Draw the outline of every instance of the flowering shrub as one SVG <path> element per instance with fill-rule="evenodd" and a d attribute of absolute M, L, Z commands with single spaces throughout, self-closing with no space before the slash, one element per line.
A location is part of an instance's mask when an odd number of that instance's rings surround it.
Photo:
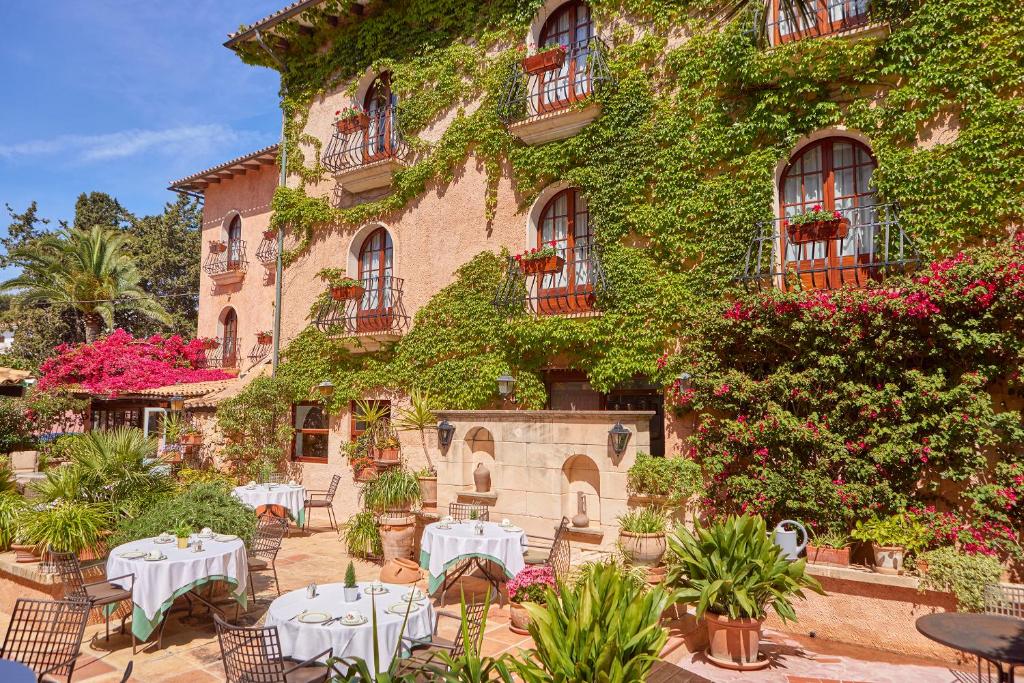
<path fill-rule="evenodd" d="M 538 260 L 553 257 L 558 255 L 556 241 L 551 241 L 544 245 L 536 247 L 520 254 L 515 255 L 513 258 L 518 262 Z"/>
<path fill-rule="evenodd" d="M 119 329 L 91 344 L 70 345 L 64 344 L 55 349 L 56 355 L 48 359 L 41 365 L 38 388 L 43 391 L 60 387 L 79 387 L 94 394 L 104 394 L 113 397 L 123 392 L 132 392 L 180 383 L 197 382 L 230 378 L 229 374 L 217 369 L 200 369 L 205 357 L 203 340 L 184 341 L 180 336 L 163 337 L 157 334 L 144 339 L 136 339 L 124 330 Z"/>
<path fill-rule="evenodd" d="M 529 565 L 517 573 L 515 577 L 509 582 L 507 588 L 510 599 L 516 602 L 530 602 L 542 605 L 546 603 L 546 588 L 557 590 L 557 584 L 552 567 L 545 565 Z"/>
<path fill-rule="evenodd" d="M 338 110 L 334 114 L 334 122 L 343 121 L 354 118 L 363 113 L 362 109 L 351 105 Z"/>
<path fill-rule="evenodd" d="M 739 297 L 693 331 L 683 352 L 660 363 L 667 382 L 684 370 L 693 377 L 686 385 L 671 385 L 666 396 L 677 410 L 696 410 L 700 423 L 689 443 L 688 455 L 701 463 L 708 488 L 705 504 L 713 510 L 757 513 L 773 519 L 793 517 L 827 528 L 851 528 L 856 521 L 895 514 L 910 508 L 948 510 L 946 538 L 968 552 L 1004 554 L 1015 551 L 1024 516 L 1024 431 L 1018 411 L 1024 350 L 1024 240 L 1017 239 L 995 247 L 980 248 L 931 263 L 918 277 L 891 278 L 866 289 L 796 292 L 771 291 Z"/>
<path fill-rule="evenodd" d="M 791 216 L 786 219 L 787 224 L 792 225 L 803 225 L 811 223 L 836 221 L 842 219 L 842 215 L 838 210 L 832 211 L 823 209 L 820 204 L 815 204 L 810 211 Z"/>

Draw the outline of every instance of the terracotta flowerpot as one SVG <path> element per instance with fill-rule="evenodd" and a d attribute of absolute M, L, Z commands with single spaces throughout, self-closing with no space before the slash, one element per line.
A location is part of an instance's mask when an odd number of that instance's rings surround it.
<path fill-rule="evenodd" d="M 830 221 L 818 221 L 796 225 L 787 223 L 787 231 L 790 243 L 801 244 L 819 241 L 827 241 L 835 239 L 842 239 L 847 236 L 849 228 L 849 221 L 845 219 L 837 219 Z"/>
<path fill-rule="evenodd" d="M 526 275 L 533 275 L 545 273 L 556 273 L 561 271 L 564 265 L 564 257 L 556 255 L 540 258 L 529 259 L 523 258 L 520 262 L 521 271 Z"/>
<path fill-rule="evenodd" d="M 529 635 L 528 628 L 532 620 L 526 609 L 521 603 L 510 600 L 510 618 L 509 629 L 515 633 L 522 635 Z"/>
<path fill-rule="evenodd" d="M 379 577 L 380 581 L 386 583 L 409 585 L 413 584 L 420 580 L 421 574 L 419 566 L 411 560 L 401 558 L 390 560 L 385 562 L 380 572 Z"/>
<path fill-rule="evenodd" d="M 211 253 L 222 253 L 226 251 L 227 246 L 225 242 L 218 240 L 214 240 L 209 242 L 209 248 Z"/>
<path fill-rule="evenodd" d="M 567 47 L 560 45 L 529 56 L 522 59 L 522 67 L 527 74 L 536 75 L 561 67 L 564 62 Z"/>
<path fill-rule="evenodd" d="M 920 575 L 924 575 L 928 573 L 929 565 L 926 560 L 916 560 L 915 566 Z"/>
<path fill-rule="evenodd" d="M 633 565 L 647 566 L 651 567 L 659 565 L 666 551 L 667 543 L 665 533 L 653 533 L 645 534 L 633 533 L 620 530 L 619 539 L 619 545 L 627 562 Z"/>
<path fill-rule="evenodd" d="M 266 230 L 262 232 L 264 240 L 276 240 L 277 236 L 277 230 Z"/>
<path fill-rule="evenodd" d="M 340 119 L 335 122 L 336 129 L 339 133 L 347 135 L 359 131 L 367 129 L 369 122 L 369 118 L 367 114 L 360 112 L 346 118 Z"/>
<path fill-rule="evenodd" d="M 361 299 L 365 291 L 364 287 L 357 285 L 352 286 L 332 287 L 330 290 L 331 298 L 337 301 L 354 300 Z"/>
<path fill-rule="evenodd" d="M 898 546 L 882 546 L 872 543 L 873 561 L 873 565 L 872 569 L 877 573 L 890 574 L 902 574 L 903 568 L 905 549 Z"/>
<path fill-rule="evenodd" d="M 376 449 L 376 459 L 382 463 L 392 463 L 399 462 L 399 448 L 384 448 L 382 449 Z"/>
<path fill-rule="evenodd" d="M 13 544 L 9 547 L 15 552 L 15 561 L 18 563 L 30 563 L 39 562 L 41 558 L 35 551 L 36 546 L 23 544 Z"/>
<path fill-rule="evenodd" d="M 256 336 L 258 345 L 270 345 L 272 342 L 272 334 L 257 334 Z"/>
<path fill-rule="evenodd" d="M 850 548 L 832 548 L 818 547 L 811 544 L 807 544 L 807 561 L 812 564 L 824 564 L 842 566 L 850 566 Z"/>
<path fill-rule="evenodd" d="M 491 487 L 491 477 L 489 469 L 485 466 L 483 462 L 479 462 L 473 473 L 476 492 L 481 493 L 489 492 Z"/>
<path fill-rule="evenodd" d="M 405 515 L 395 516 L 387 515 L 381 517 L 378 522 L 382 543 L 384 564 L 397 559 L 412 560 L 415 546 L 415 516 Z"/>
<path fill-rule="evenodd" d="M 375 465 L 371 464 L 356 469 L 355 474 L 355 479 L 360 482 L 367 482 L 372 480 L 376 475 L 377 471 Z"/>
<path fill-rule="evenodd" d="M 744 668 L 748 665 L 756 665 L 759 661 L 759 643 L 763 620 L 744 618 L 734 620 L 727 617 L 706 612 L 704 618 L 707 630 L 710 658 L 712 662 L 729 668 Z"/>
<path fill-rule="evenodd" d="M 180 444 L 184 446 L 198 446 L 202 444 L 202 435 L 197 433 L 191 433 L 189 434 L 185 434 L 180 437 Z"/>
<path fill-rule="evenodd" d="M 668 568 L 665 566 L 656 566 L 652 567 L 649 567 L 647 571 L 647 583 L 653 585 L 659 584 L 664 582 L 667 575 Z"/>
<path fill-rule="evenodd" d="M 431 476 L 429 477 L 418 477 L 421 499 L 423 506 L 428 507 L 436 506 L 437 502 L 437 476 Z"/>
<path fill-rule="evenodd" d="M 213 350 L 219 347 L 219 343 L 217 339 L 206 339 L 202 341 L 202 348 L 205 350 Z"/>

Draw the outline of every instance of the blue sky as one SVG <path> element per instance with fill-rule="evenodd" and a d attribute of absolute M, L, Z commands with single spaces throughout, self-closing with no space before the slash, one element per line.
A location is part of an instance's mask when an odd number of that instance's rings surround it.
<path fill-rule="evenodd" d="M 0 107 L 0 209 L 5 202 L 20 212 L 35 198 L 43 217 L 71 219 L 76 198 L 80 192 L 104 191 L 118 198 L 132 213 L 156 213 L 175 196 L 166 190 L 168 182 L 277 141 L 279 133 L 278 82 L 277 72 L 245 65 L 222 44 L 228 33 L 285 6 L 288 0 L 174 0 L 168 3 L 145 0 L 67 0 L 52 2 L 4 2 L 5 38 L 0 43 L 0 79 L 5 106 Z M 7 213 L 0 214 L 0 232 L 6 232 Z"/>

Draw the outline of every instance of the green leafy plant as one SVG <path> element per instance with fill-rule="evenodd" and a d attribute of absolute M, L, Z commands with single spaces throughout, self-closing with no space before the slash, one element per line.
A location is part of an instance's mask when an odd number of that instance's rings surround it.
<path fill-rule="evenodd" d="M 380 557 L 383 551 L 380 531 L 373 512 L 365 511 L 354 515 L 341 526 L 341 535 L 348 553 L 353 556 L 362 558 L 375 557 Z"/>
<path fill-rule="evenodd" d="M 814 546 L 822 548 L 839 549 L 845 548 L 850 545 L 851 540 L 849 534 L 838 531 L 825 531 L 814 536 L 811 541 Z"/>
<path fill-rule="evenodd" d="M 768 535 L 764 519 L 757 516 L 744 515 L 729 517 L 706 526 L 696 521 L 693 531 L 682 527 L 668 538 L 667 583 L 680 589 L 679 599 L 695 605 L 695 613 L 698 620 L 707 612 L 732 618 L 765 619 L 767 606 L 771 606 L 783 621 L 796 621 L 792 598 L 804 598 L 803 588 L 824 594 L 818 582 L 805 572 L 806 560 L 789 561 L 782 556 L 780 549 Z"/>
<path fill-rule="evenodd" d="M 357 585 L 355 568 L 353 564 L 350 560 L 345 571 L 344 586 L 347 588 L 355 588 Z"/>
<path fill-rule="evenodd" d="M 175 410 L 164 414 L 162 420 L 165 443 L 169 445 L 179 444 L 183 433 L 183 429 L 185 425 L 181 414 Z"/>
<path fill-rule="evenodd" d="M 176 522 L 172 528 L 173 535 L 178 539 L 187 538 L 192 534 L 194 527 L 186 521 L 182 520 Z"/>
<path fill-rule="evenodd" d="M 903 548 L 909 552 L 914 552 L 923 548 L 929 542 L 931 535 L 926 527 L 912 515 L 906 514 L 899 514 L 881 518 L 875 517 L 865 521 L 858 522 L 851 535 L 854 539 L 866 542 L 870 542 L 880 546 L 893 546 Z"/>
<path fill-rule="evenodd" d="M 277 377 L 260 377 L 255 379 L 238 396 L 225 400 L 218 406 L 217 415 L 218 426 L 227 438 L 227 442 L 221 452 L 231 471 L 242 481 L 254 478 L 262 464 L 269 463 L 276 468 L 289 455 L 294 431 L 291 414 L 293 401 L 300 400 L 293 388 L 286 382 Z"/>
<path fill-rule="evenodd" d="M 335 268 L 326 268 L 319 271 L 317 275 L 320 279 L 327 283 L 330 288 L 360 286 L 360 282 L 357 280 L 348 276 L 344 270 Z"/>
<path fill-rule="evenodd" d="M 641 451 L 637 455 L 635 463 L 627 471 L 627 491 L 633 496 L 663 496 L 668 498 L 668 504 L 675 505 L 687 498 L 697 495 L 702 489 L 702 477 L 700 465 L 692 459 L 680 456 L 676 456 L 668 458 L 652 456 Z"/>
<path fill-rule="evenodd" d="M 649 586 L 648 581 L 648 567 L 639 565 L 632 565 L 622 562 L 620 558 L 613 555 L 605 559 L 584 562 L 574 567 L 572 583 L 578 589 L 593 580 L 594 572 L 602 571 L 603 565 L 614 564 L 623 578 L 633 584 L 635 588 L 641 591 L 646 590 Z"/>
<path fill-rule="evenodd" d="M 842 219 L 842 214 L 838 211 L 831 211 L 823 209 L 820 205 L 814 205 L 810 210 L 790 216 L 786 220 L 791 225 L 804 225 L 817 222 L 827 222 L 836 221 Z"/>
<path fill-rule="evenodd" d="M 2 492 L 0 496 L 0 551 L 7 550 L 15 538 L 21 525 L 21 519 L 30 508 L 25 499 L 13 492 Z"/>
<path fill-rule="evenodd" d="M 177 472 L 177 487 L 179 491 L 186 490 L 197 484 L 214 484 L 220 487 L 225 493 L 229 493 L 238 483 L 237 479 L 231 475 L 219 471 L 215 469 L 197 469 L 184 467 Z"/>
<path fill-rule="evenodd" d="M 963 553 L 950 546 L 922 553 L 918 558 L 918 563 L 926 562 L 928 568 L 919 579 L 919 588 L 950 592 L 956 596 L 958 611 L 981 612 L 985 606 L 985 587 L 998 584 L 1002 571 L 1002 565 L 998 559 L 987 555 Z"/>
<path fill-rule="evenodd" d="M 422 451 L 427 462 L 427 469 L 417 472 L 417 476 L 436 476 L 436 468 L 432 462 L 426 442 L 426 431 L 434 427 L 436 423 L 433 407 L 433 402 L 429 393 L 413 389 L 409 394 L 410 406 L 400 410 L 394 423 L 396 428 L 401 431 L 417 431 L 420 435 Z"/>
<path fill-rule="evenodd" d="M 101 504 L 64 500 L 29 512 L 20 518 L 22 527 L 16 533 L 18 538 L 36 546 L 40 552 L 50 547 L 59 552 L 72 552 L 76 553 L 89 549 L 101 555 L 100 543 L 102 534 L 108 527 L 110 519 L 106 506 Z"/>
<path fill-rule="evenodd" d="M 654 534 L 665 533 L 668 525 L 668 517 L 661 508 L 653 507 L 642 507 L 630 511 L 622 515 L 618 519 L 621 531 L 638 534 Z"/>
<path fill-rule="evenodd" d="M 369 510 L 379 514 L 394 511 L 409 511 L 412 506 L 420 501 L 420 492 L 419 483 L 416 476 L 403 467 L 393 467 L 380 473 L 371 481 L 364 485 L 361 494 L 364 506 Z"/>

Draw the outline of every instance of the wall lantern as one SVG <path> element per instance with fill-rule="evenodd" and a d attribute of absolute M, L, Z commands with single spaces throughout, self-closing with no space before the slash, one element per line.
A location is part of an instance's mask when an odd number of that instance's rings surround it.
<path fill-rule="evenodd" d="M 632 432 L 622 424 L 619 420 L 609 431 L 609 435 L 614 453 L 620 457 L 624 452 Z"/>
<path fill-rule="evenodd" d="M 184 397 L 180 395 L 172 395 L 169 400 L 169 406 L 170 410 L 175 411 L 179 411 L 183 410 L 184 406 Z"/>
<path fill-rule="evenodd" d="M 686 372 L 682 372 L 677 376 L 676 381 L 679 390 L 684 391 L 688 390 L 692 388 L 692 376 Z"/>
<path fill-rule="evenodd" d="M 323 397 L 329 397 L 334 394 L 335 388 L 334 384 L 328 380 L 324 380 L 317 385 L 317 389 Z"/>
<path fill-rule="evenodd" d="M 506 374 L 498 377 L 497 379 L 498 391 L 501 397 L 509 400 L 514 390 L 515 379 L 511 376 Z"/>
<path fill-rule="evenodd" d="M 438 438 L 439 444 L 442 449 L 447 449 L 452 442 L 453 436 L 456 428 L 445 419 L 437 425 Z"/>

